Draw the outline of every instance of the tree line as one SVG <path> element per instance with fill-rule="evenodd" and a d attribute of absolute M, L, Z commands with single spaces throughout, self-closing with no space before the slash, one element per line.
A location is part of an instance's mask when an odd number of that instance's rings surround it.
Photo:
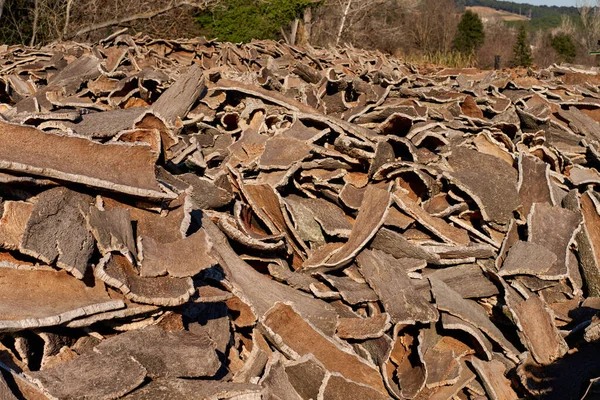
<path fill-rule="evenodd" d="M 594 50 L 600 37 L 600 0 L 579 0 L 578 8 L 568 8 L 523 6 L 507 1 L 485 0 L 181 0 L 0 0 L 0 43 L 38 45 L 64 40 L 95 41 L 121 28 L 128 28 L 131 33 L 142 32 L 158 38 L 175 38 L 199 36 L 234 42 L 245 42 L 255 39 L 283 40 L 291 44 L 331 47 L 346 45 L 380 50 L 414 62 L 492 68 L 499 55 L 502 67 L 535 64 L 543 66 L 556 62 L 596 63 L 587 51 Z M 501 20 L 482 20 L 467 8 L 472 5 L 490 6 L 513 12 L 517 6 L 533 12 L 529 22 L 508 23 Z M 532 23 L 535 19 L 550 17 L 561 20 L 550 28 L 539 29 Z"/>

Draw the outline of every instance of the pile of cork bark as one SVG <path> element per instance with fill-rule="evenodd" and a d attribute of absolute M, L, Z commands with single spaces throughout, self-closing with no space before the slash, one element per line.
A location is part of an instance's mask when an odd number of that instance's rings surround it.
<path fill-rule="evenodd" d="M 299 48 L 265 40 L 239 45 L 202 40 L 164 41 L 120 33 L 93 45 L 61 43 L 40 49 L 0 46 L 0 379 L 1 399 L 438 399 L 594 398 L 600 394 L 600 268 L 600 78 L 595 71 L 560 65 L 538 71 L 491 71 L 420 68 L 375 52 L 346 48 L 333 51 Z"/>

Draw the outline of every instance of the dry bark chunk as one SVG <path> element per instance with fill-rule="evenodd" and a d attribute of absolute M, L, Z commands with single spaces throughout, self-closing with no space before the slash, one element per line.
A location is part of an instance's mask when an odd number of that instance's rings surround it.
<path fill-rule="evenodd" d="M 285 364 L 285 371 L 289 381 L 300 396 L 305 400 L 314 399 L 318 398 L 319 391 L 323 381 L 326 376 L 327 372 L 320 362 L 312 354 L 308 354 L 294 361 L 291 361 Z"/>
<path fill-rule="evenodd" d="M 191 108 L 196 101 L 206 90 L 206 86 L 203 77 L 203 72 L 199 65 L 194 64 L 172 85 L 166 90 L 152 106 L 155 113 L 166 120 L 169 124 L 173 125 L 177 118 L 184 119 Z"/>
<path fill-rule="evenodd" d="M 469 361 L 482 381 L 488 395 L 493 400 L 515 400 L 519 398 L 511 387 L 510 382 L 504 375 L 506 368 L 501 362 L 494 360 L 486 362 L 480 360 L 473 357 Z"/>
<path fill-rule="evenodd" d="M 291 167 L 291 165 L 304 160 L 309 156 L 312 146 L 300 140 L 291 137 L 277 136 L 266 141 L 264 151 L 260 157 L 259 166 L 263 169 L 287 169 Z"/>
<path fill-rule="evenodd" d="M 584 222 L 584 229 L 578 235 L 578 240 L 580 260 L 582 272 L 588 290 L 592 296 L 600 296 L 600 216 L 596 207 L 597 201 L 592 192 L 586 192 L 581 197 L 581 210 Z"/>
<path fill-rule="evenodd" d="M 484 332 L 504 349 L 508 357 L 517 361 L 517 355 L 521 353 L 506 339 L 502 333 L 490 320 L 484 309 L 476 303 L 472 301 L 464 299 L 456 292 L 443 282 L 434 278 L 430 278 L 433 293 L 438 309 L 449 313 L 475 326 Z"/>
<path fill-rule="evenodd" d="M 451 244 L 465 246 L 469 244 L 470 242 L 469 236 L 465 230 L 452 226 L 445 222 L 443 219 L 431 216 L 425 211 L 413 200 L 406 194 L 401 191 L 395 191 L 394 198 L 399 207 L 430 231 L 443 240 Z"/>
<path fill-rule="evenodd" d="M 295 214 L 308 211 L 308 216 L 304 216 L 304 220 L 309 216 L 313 218 L 320 226 L 324 232 L 331 236 L 348 237 L 352 229 L 352 225 L 346 217 L 345 213 L 338 207 L 332 203 L 320 198 L 312 199 L 307 199 L 292 195 L 285 198 L 285 201 L 290 204 Z M 305 231 L 309 227 L 305 227 Z"/>
<path fill-rule="evenodd" d="M 79 122 L 75 123 L 63 123 L 69 128 L 73 130 L 77 135 L 92 138 L 107 139 L 115 136 L 120 132 L 133 128 L 138 119 L 147 111 L 143 108 L 139 107 L 113 110 L 104 112 L 84 114 Z"/>
<path fill-rule="evenodd" d="M 292 301 L 302 316 L 327 335 L 334 335 L 337 314 L 333 308 L 325 302 L 303 294 L 296 290 L 266 277 L 254 269 L 241 259 L 230 246 L 226 238 L 208 217 L 203 217 L 202 225 L 208 235 L 212 239 L 215 256 L 224 270 L 229 281 L 230 290 L 252 308 L 253 312 L 258 319 L 276 303 L 280 301 Z"/>
<path fill-rule="evenodd" d="M 172 243 L 163 244 L 155 241 L 149 237 L 142 237 L 140 241 L 140 260 L 141 266 L 140 275 L 143 277 L 154 277 L 167 274 L 170 276 L 179 278 L 195 276 L 200 272 L 213 266 L 216 262 L 210 254 L 211 248 L 211 244 L 204 230 L 202 229 L 183 239 Z"/>
<path fill-rule="evenodd" d="M 370 285 L 379 296 L 386 312 L 390 315 L 392 323 L 413 324 L 417 322 L 427 323 L 438 320 L 438 313 L 434 307 L 412 287 L 405 268 L 405 263 L 422 263 L 421 261 L 412 259 L 397 259 L 386 253 L 376 250 L 364 250 L 357 258 L 360 271 Z"/>
<path fill-rule="evenodd" d="M 337 325 L 336 331 L 337 336 L 343 339 L 350 339 L 359 340 L 374 339 L 380 337 L 391 327 L 390 322 L 390 317 L 388 313 L 383 313 L 367 318 L 339 318 Z"/>
<path fill-rule="evenodd" d="M 123 398 L 123 400 L 160 400 L 183 399 L 195 399 L 193 398 L 212 400 L 239 399 L 259 400 L 264 389 L 258 385 L 247 383 L 241 383 L 225 382 L 202 380 L 176 379 L 167 379 L 165 380 L 156 380 L 128 395 Z"/>
<path fill-rule="evenodd" d="M 110 252 L 119 252 L 125 255 L 136 255 L 135 241 L 130 218 L 130 210 L 118 207 L 108 210 L 101 211 L 94 207 L 90 207 L 88 212 L 85 216 L 88 229 L 93 235 L 96 240 L 98 248 L 103 256 Z"/>
<path fill-rule="evenodd" d="M 2 204 L 3 212 L 2 217 L 0 220 L 0 247 L 9 250 L 18 250 L 20 244 L 28 221 L 33 210 L 33 204 L 24 202 L 12 201 L 7 200 Z"/>
<path fill-rule="evenodd" d="M 433 270 L 427 269 L 422 272 L 424 277 L 430 277 L 441 280 L 458 293 L 464 298 L 480 298 L 489 297 L 499 294 L 498 289 L 484 274 L 480 266 L 476 264 L 466 264 Z M 411 281 L 416 288 L 429 292 L 429 284 L 421 281 Z"/>
<path fill-rule="evenodd" d="M 89 289 L 85 284 L 63 272 L 48 270 L 31 271 L 0 268 L 0 292 L 3 300 L 0 312 L 0 330 L 7 331 L 62 324 L 76 318 L 103 312 L 123 308 L 125 304 L 120 300 L 111 300 L 100 283 Z"/>
<path fill-rule="evenodd" d="M 53 398 L 66 399 L 107 400 L 114 399 L 124 395 L 139 386 L 144 380 L 146 376 L 146 370 L 141 364 L 131 357 L 123 355 L 107 356 L 91 352 L 80 356 L 64 364 L 42 371 L 25 373 L 26 377 L 40 387 L 45 393 Z"/>
<path fill-rule="evenodd" d="M 391 195 L 388 190 L 371 185 L 367 189 L 364 200 L 354 224 L 351 233 L 347 242 L 326 261 L 324 266 L 327 268 L 336 268 L 345 266 L 358 254 L 371 238 L 375 235 L 385 219 L 391 203 Z"/>
<path fill-rule="evenodd" d="M 233 195 L 226 190 L 216 185 L 208 179 L 192 174 L 182 174 L 179 178 L 191 185 L 192 189 L 190 196 L 195 206 L 199 209 L 215 209 L 223 207 L 229 204 L 233 199 Z"/>
<path fill-rule="evenodd" d="M 265 388 L 266 395 L 270 398 L 279 399 L 302 400 L 302 397 L 298 394 L 293 386 L 290 382 L 284 368 L 284 362 L 280 353 L 275 352 L 271 355 L 271 359 L 266 367 L 266 371 L 263 377 L 259 382 L 260 385 Z"/>
<path fill-rule="evenodd" d="M 372 387 L 382 393 L 386 393 L 379 373 L 375 368 L 364 361 L 348 348 L 344 348 L 338 343 L 326 337 L 323 333 L 316 329 L 296 312 L 292 306 L 284 303 L 277 303 L 261 318 L 261 325 L 270 341 L 288 356 L 296 358 L 311 353 L 320 361 L 327 370 L 339 373 L 345 377 Z"/>
<path fill-rule="evenodd" d="M 96 351 L 108 357 L 115 357 L 121 355 L 132 357 L 146 368 L 148 376 L 152 378 L 185 378 L 208 377 L 213 376 L 221 366 L 215 351 L 215 345 L 207 335 L 199 335 L 186 331 L 165 332 L 162 328 L 155 326 L 149 326 L 145 328 L 124 333 L 104 341 L 95 347 Z"/>
<path fill-rule="evenodd" d="M 37 258 L 49 264 L 56 263 L 58 267 L 66 270 L 79 279 L 83 279 L 87 269 L 89 260 L 94 250 L 94 241 L 92 236 L 87 230 L 83 213 L 87 212 L 92 201 L 90 196 L 78 193 L 63 187 L 47 190 L 40 195 L 33 209 L 25 229 L 20 247 L 20 252 Z"/>
<path fill-rule="evenodd" d="M 529 350 L 536 361 L 540 364 L 549 364 L 565 355 L 568 350 L 568 347 L 554 323 L 554 319 L 552 314 L 539 297 L 535 294 L 530 293 L 528 298 L 524 299 L 515 291 L 507 285 L 505 285 L 505 300 L 516 324 L 519 328 L 523 335 L 523 342 Z"/>
<path fill-rule="evenodd" d="M 185 303 L 195 291 L 191 278 L 155 277 L 157 278 L 145 277 L 140 277 L 134 269 L 130 262 L 124 257 L 119 255 L 112 255 L 108 254 L 101 259 L 99 264 L 95 267 L 95 276 L 107 284 L 120 290 L 127 298 L 140 303 L 157 305 L 162 306 L 175 306 Z"/>
<path fill-rule="evenodd" d="M 329 283 L 338 291 L 344 300 L 351 305 L 354 305 L 371 301 L 376 301 L 379 299 L 376 293 L 364 282 L 360 283 L 348 277 L 341 277 L 320 273 L 319 276 L 326 280 Z"/>
<path fill-rule="evenodd" d="M 388 396 L 366 385 L 357 383 L 345 378 L 341 375 L 337 374 L 330 374 L 323 384 L 321 391 L 323 400 L 344 400 L 352 398 L 357 399 L 382 400 L 390 398 Z"/>
<path fill-rule="evenodd" d="M 529 242 L 519 241 L 511 247 L 498 273 L 502 276 L 522 275 L 532 275 L 542 279 L 558 279 L 562 277 L 564 273 L 564 269 L 558 266 L 556 254 L 544 246 Z"/>
<path fill-rule="evenodd" d="M 542 203 L 534 203 L 528 218 L 528 242 L 540 245 L 553 252 L 557 258 L 556 266 L 557 276 L 566 277 L 568 272 L 567 258 L 570 244 L 579 230 L 582 219 L 581 214 L 558 207 L 552 207 L 551 205 Z"/>
<path fill-rule="evenodd" d="M 505 162 L 496 157 L 463 147 L 454 147 L 448 161 L 454 172 L 449 173 L 453 181 L 463 190 L 471 196 L 478 205 L 485 220 L 507 225 L 512 217 L 512 212 L 521 204 L 517 188 L 517 171 Z"/>
<path fill-rule="evenodd" d="M 34 128 L 9 124 L 0 122 L 0 169 L 37 175 L 86 185 L 97 188 L 148 198 L 167 199 L 175 196 L 162 191 L 155 178 L 154 167 L 157 157 L 148 146 L 121 144 L 99 144 L 84 138 L 60 136 L 46 133 Z"/>

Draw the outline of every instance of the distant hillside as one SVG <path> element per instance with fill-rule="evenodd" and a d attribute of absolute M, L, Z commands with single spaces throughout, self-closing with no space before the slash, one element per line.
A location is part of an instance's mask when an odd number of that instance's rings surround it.
<path fill-rule="evenodd" d="M 529 19 L 527 16 L 521 15 L 506 11 L 502 10 L 498 10 L 490 7 L 476 6 L 469 6 L 465 8 L 479 15 L 484 21 L 490 19 L 500 19 L 507 22 L 516 21 L 528 21 Z"/>
<path fill-rule="evenodd" d="M 476 7 L 486 7 L 496 10 L 532 18 L 529 23 L 531 29 L 547 29 L 559 26 L 561 22 L 561 16 L 566 15 L 572 17 L 577 20 L 579 15 L 576 7 L 540 6 L 531 5 L 527 4 L 515 3 L 511 1 L 487 0 L 456 0 L 457 6 Z"/>

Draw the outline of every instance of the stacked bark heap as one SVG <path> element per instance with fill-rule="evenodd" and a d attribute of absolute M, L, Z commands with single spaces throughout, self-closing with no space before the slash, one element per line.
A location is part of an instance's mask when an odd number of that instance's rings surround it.
<path fill-rule="evenodd" d="M 377 53 L 347 49 L 334 53 L 267 42 L 236 45 L 195 40 L 169 42 L 120 34 L 92 46 L 67 42 L 40 49 L 0 46 L 0 358 L 2 399 L 439 399 L 594 398 L 599 371 L 600 318 L 600 197 L 595 189 L 600 183 L 600 78 L 593 72 L 558 66 L 528 74 L 459 70 L 423 71 Z"/>

